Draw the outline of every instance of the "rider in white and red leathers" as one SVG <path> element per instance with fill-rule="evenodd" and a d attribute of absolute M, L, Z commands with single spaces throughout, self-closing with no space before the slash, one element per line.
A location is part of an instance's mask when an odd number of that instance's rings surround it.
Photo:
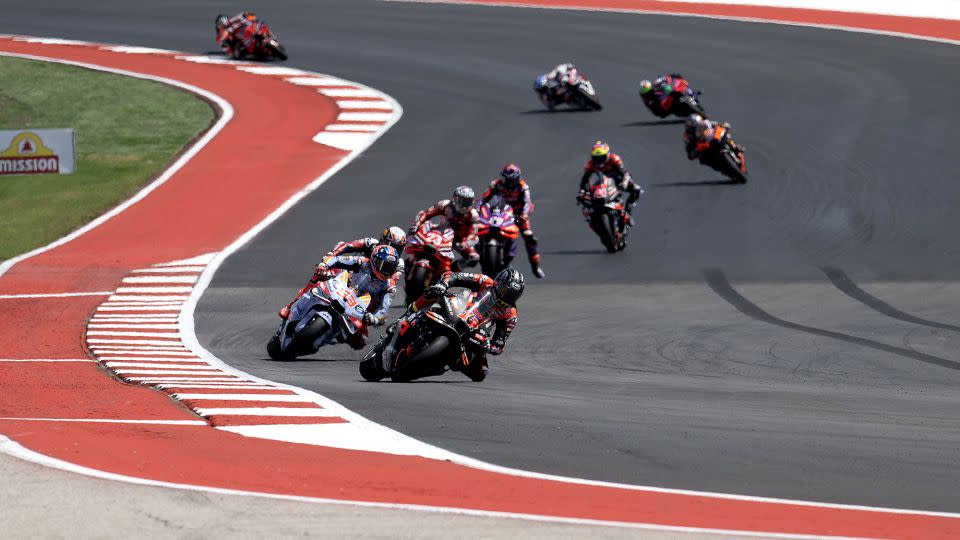
<path fill-rule="evenodd" d="M 440 216 L 447 225 L 451 227 L 454 233 L 454 249 L 458 251 L 466 261 L 466 266 L 475 266 L 479 261 L 479 255 L 474 247 L 478 240 L 477 231 L 477 225 L 479 218 L 479 212 L 473 207 L 475 196 L 474 191 L 467 186 L 460 186 L 455 190 L 451 200 L 441 200 L 432 206 L 418 213 L 408 231 L 408 235 L 414 235 L 424 222 L 434 217 Z"/>
<path fill-rule="evenodd" d="M 393 226 L 386 229 L 382 232 L 380 239 L 369 237 L 347 242 L 340 242 L 329 252 L 323 258 L 323 262 L 319 263 L 315 269 L 313 275 L 305 286 L 300 290 L 295 298 L 285 306 L 279 310 L 278 315 L 285 320 L 289 316 L 290 308 L 301 296 L 315 286 L 324 264 L 334 257 L 344 255 L 357 254 L 370 258 L 379 246 L 387 245 L 393 247 L 399 255 L 402 251 L 406 242 L 406 236 L 401 228 Z M 402 277 L 404 270 L 404 262 L 399 258 L 397 270 Z"/>
<path fill-rule="evenodd" d="M 336 256 L 321 263 L 317 273 L 318 281 L 323 281 L 334 276 L 337 270 L 344 270 L 350 273 L 348 284 L 361 295 L 370 293 L 371 299 L 367 312 L 364 317 L 365 324 L 372 325 L 382 325 L 396 293 L 397 284 L 402 275 L 395 270 L 388 275 L 380 273 L 371 263 L 370 259 L 360 256 Z M 395 264 L 399 262 L 399 258 L 393 249 L 389 248 Z"/>

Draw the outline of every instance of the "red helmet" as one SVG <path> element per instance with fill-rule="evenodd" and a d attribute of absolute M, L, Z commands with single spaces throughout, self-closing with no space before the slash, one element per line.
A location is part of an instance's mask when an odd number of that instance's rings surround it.
<path fill-rule="evenodd" d="M 381 235 L 380 240 L 380 245 L 388 245 L 400 252 L 404 247 L 406 243 L 406 235 L 404 231 L 398 227 L 393 226 L 384 230 Z"/>

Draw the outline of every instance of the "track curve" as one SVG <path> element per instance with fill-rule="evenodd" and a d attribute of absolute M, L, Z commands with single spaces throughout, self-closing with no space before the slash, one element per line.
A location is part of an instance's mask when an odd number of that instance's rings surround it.
<path fill-rule="evenodd" d="M 444 448 L 499 464 L 544 472 L 640 484 L 838 502 L 956 511 L 960 438 L 956 417 L 960 372 L 957 269 L 960 255 L 948 231 L 956 230 L 960 183 L 949 151 L 960 112 L 945 107 L 960 79 L 954 46 L 824 30 L 670 17 L 343 1 L 327 4 L 319 22 L 302 17 L 314 7 L 305 1 L 261 10 L 288 45 L 295 65 L 358 80 L 389 92 L 405 107 L 405 118 L 364 155 L 226 262 L 198 308 L 198 336 L 211 351 L 249 373 L 317 391 L 376 421 Z M 336 240 L 373 233 L 387 223 L 406 224 L 415 213 L 462 181 L 481 188 L 502 163 L 513 159 L 525 167 L 538 204 L 533 221 L 543 247 L 548 280 L 531 284 L 521 306 L 521 324 L 506 354 L 481 386 L 450 377 L 412 385 L 362 384 L 351 350 L 325 349 L 321 360 L 281 364 L 264 361 L 263 345 L 275 325 L 274 308 L 285 302 L 313 263 Z M 743 187 L 709 185 L 717 176 L 683 159 L 678 125 L 654 125 L 634 94 L 639 78 L 678 67 L 703 89 L 709 113 L 730 120 L 747 151 L 754 182 Z M 69 3 L 11 8 L 0 29 L 200 51 L 210 48 L 209 13 L 185 2 L 162 9 L 169 23 L 160 30 L 145 8 L 118 3 L 75 18 Z M 648 189 L 629 248 L 618 256 L 606 256 L 580 219 L 571 199 L 585 148 L 598 136 L 609 140 Z M 595 114 L 543 114 L 528 87 L 534 75 L 567 58 L 579 63 L 598 87 L 606 110 Z M 918 73 L 941 73 L 938 85 L 906 86 L 903 78 Z M 65 15 L 41 21 L 37 8 Z"/>

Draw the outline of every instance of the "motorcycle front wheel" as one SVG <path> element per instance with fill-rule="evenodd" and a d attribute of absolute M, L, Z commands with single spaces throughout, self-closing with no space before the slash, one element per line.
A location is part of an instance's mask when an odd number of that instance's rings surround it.
<path fill-rule="evenodd" d="M 322 317 L 317 316 L 310 324 L 295 336 L 288 348 L 293 351 L 295 355 L 303 355 L 312 354 L 315 350 L 313 344 L 329 330 L 329 326 Z"/>
<path fill-rule="evenodd" d="M 267 352 L 270 358 L 276 361 L 287 361 L 292 360 L 296 357 L 289 350 L 285 351 L 281 349 L 281 341 L 279 335 L 275 334 L 268 343 L 266 347 Z"/>
<path fill-rule="evenodd" d="M 593 218 L 593 226 L 594 230 L 599 237 L 601 242 L 610 254 L 618 251 L 615 240 L 616 236 L 616 225 L 613 215 L 609 212 L 604 212 Z"/>
<path fill-rule="evenodd" d="M 735 182 L 743 184 L 747 183 L 747 177 L 745 173 L 740 170 L 740 161 L 729 151 L 723 151 L 721 155 L 723 160 L 724 166 L 726 170 L 726 175 Z"/>
<path fill-rule="evenodd" d="M 442 355 L 450 344 L 449 339 L 444 336 L 438 336 L 430 343 L 419 352 L 404 362 L 402 366 L 398 369 L 395 368 L 390 378 L 394 382 L 408 382 L 424 376 L 439 362 L 442 361 Z"/>

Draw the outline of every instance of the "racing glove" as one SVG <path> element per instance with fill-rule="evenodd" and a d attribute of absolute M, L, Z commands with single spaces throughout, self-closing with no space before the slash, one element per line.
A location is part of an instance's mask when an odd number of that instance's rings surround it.
<path fill-rule="evenodd" d="M 438 283 L 429 287 L 424 291 L 423 296 L 428 299 L 433 299 L 438 298 L 446 293 L 448 286 L 443 283 Z"/>
<path fill-rule="evenodd" d="M 497 338 L 492 341 L 488 350 L 489 354 L 494 355 L 498 355 L 502 354 L 505 346 L 505 341 L 501 338 Z"/>
<path fill-rule="evenodd" d="M 363 317 L 364 323 L 369 326 L 375 326 L 380 324 L 376 316 L 370 313 L 365 313 Z"/>
<path fill-rule="evenodd" d="M 325 281 L 333 277 L 333 272 L 327 268 L 322 266 L 318 266 L 311 280 L 314 283 Z"/>

